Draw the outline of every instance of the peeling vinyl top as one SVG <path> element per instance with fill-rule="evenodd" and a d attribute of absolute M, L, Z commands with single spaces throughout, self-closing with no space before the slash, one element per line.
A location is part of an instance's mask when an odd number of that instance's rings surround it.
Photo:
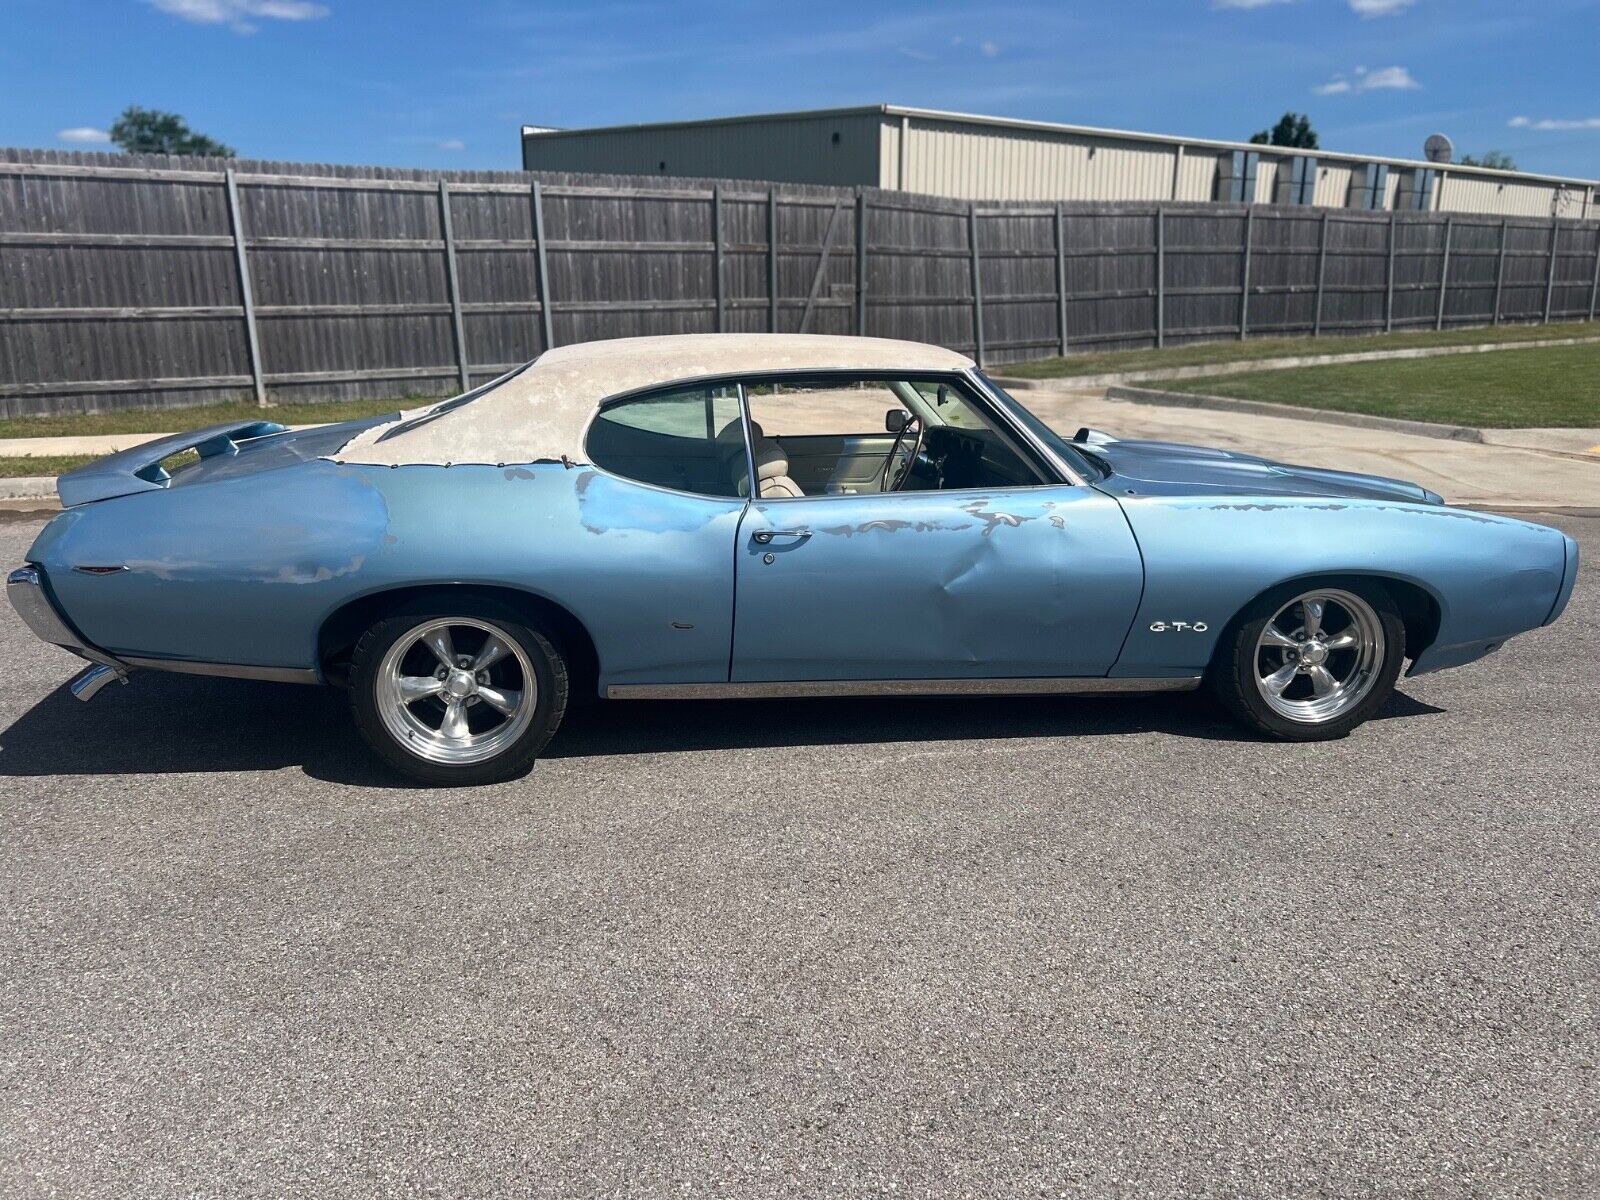
<path fill-rule="evenodd" d="M 583 437 L 598 405 L 614 395 L 706 377 L 779 371 L 866 370 L 943 371 L 971 368 L 972 360 L 955 352 L 915 342 L 840 336 L 754 333 L 657 336 L 590 342 L 552 349 L 519 371 L 464 396 L 400 414 L 400 419 L 364 430 L 330 457 L 339 462 L 392 466 L 422 464 L 510 464 L 550 461 L 586 462 Z"/>

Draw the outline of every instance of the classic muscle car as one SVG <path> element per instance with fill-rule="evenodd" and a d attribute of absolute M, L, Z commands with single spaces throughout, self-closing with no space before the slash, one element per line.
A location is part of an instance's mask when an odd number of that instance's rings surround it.
<path fill-rule="evenodd" d="M 60 478 L 62 507 L 9 578 L 10 600 L 36 634 L 92 663 L 71 687 L 83 699 L 140 668 L 344 687 L 365 739 L 391 765 L 429 783 L 489 782 L 525 771 L 556 731 L 571 694 L 627 698 L 1174 691 L 1208 685 L 1223 708 L 1259 734 L 1293 741 L 1342 737 L 1385 703 L 1405 662 L 1413 675 L 1467 663 L 1561 614 L 1578 573 L 1575 541 L 1548 527 L 1448 506 L 1418 485 L 1182 445 L 1123 440 L 1089 429 L 1061 437 L 956 352 L 875 338 L 693 334 L 564 346 L 462 396 L 414 411 L 294 432 L 264 420 L 216 426 L 116 454 Z"/>

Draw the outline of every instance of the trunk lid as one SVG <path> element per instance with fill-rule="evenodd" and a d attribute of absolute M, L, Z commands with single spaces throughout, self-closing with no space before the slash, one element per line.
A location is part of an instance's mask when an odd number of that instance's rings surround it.
<path fill-rule="evenodd" d="M 57 478 L 57 491 L 64 509 L 146 491 L 161 490 L 283 466 L 332 453 L 362 429 L 394 418 L 394 413 L 373 418 L 295 430 L 267 420 L 229 422 L 154 440 L 98 460 Z"/>

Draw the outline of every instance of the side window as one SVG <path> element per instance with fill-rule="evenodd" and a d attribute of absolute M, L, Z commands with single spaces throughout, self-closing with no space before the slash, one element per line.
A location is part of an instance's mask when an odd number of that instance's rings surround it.
<path fill-rule="evenodd" d="M 643 483 L 715 497 L 738 497 L 748 493 L 748 469 L 737 388 L 729 386 L 684 388 L 628 398 L 605 406 L 596 416 L 587 435 L 586 449 L 591 462 L 613 474 Z"/>
<path fill-rule="evenodd" d="M 841 375 L 814 379 L 752 380 L 745 385 L 752 423 L 759 497 L 769 499 L 892 492 L 1016 487 L 1048 483 L 1049 477 L 979 403 L 954 379 L 862 379 Z"/>

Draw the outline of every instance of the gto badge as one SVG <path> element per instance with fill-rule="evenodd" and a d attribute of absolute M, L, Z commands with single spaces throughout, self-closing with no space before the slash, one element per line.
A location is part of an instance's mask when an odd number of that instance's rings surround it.
<path fill-rule="evenodd" d="M 1187 631 L 1202 633 L 1208 631 L 1208 625 L 1204 622 L 1166 621 L 1156 621 L 1149 626 L 1151 632 L 1158 633 L 1169 631 Z"/>

